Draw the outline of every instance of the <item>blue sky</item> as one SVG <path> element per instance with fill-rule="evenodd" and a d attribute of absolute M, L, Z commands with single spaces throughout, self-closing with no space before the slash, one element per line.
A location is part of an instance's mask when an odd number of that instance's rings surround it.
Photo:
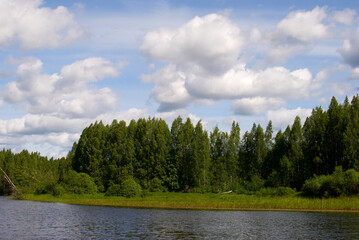
<path fill-rule="evenodd" d="M 142 117 L 152 116 L 165 119 L 169 124 L 179 115 L 191 118 L 195 124 L 200 119 L 209 131 L 217 125 L 224 131 L 229 130 L 232 120 L 238 121 L 243 134 L 255 122 L 265 126 L 271 119 L 276 130 L 285 128 L 299 114 L 303 123 L 314 107 L 319 106 L 327 107 L 333 95 L 340 101 L 357 93 L 359 85 L 359 4 L 355 1 L 227 1 L 223 0 L 189 1 L 75 1 L 0 0 L 0 146 L 17 152 L 25 149 L 56 157 L 65 156 L 84 128 L 96 120 L 111 123 L 113 119 L 128 121 Z"/>

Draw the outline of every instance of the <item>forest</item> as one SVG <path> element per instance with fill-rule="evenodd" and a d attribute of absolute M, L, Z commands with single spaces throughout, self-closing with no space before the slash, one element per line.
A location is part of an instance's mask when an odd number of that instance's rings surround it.
<path fill-rule="evenodd" d="M 359 192 L 359 95 L 355 95 L 350 102 L 347 97 L 340 105 L 334 96 L 327 110 L 317 106 L 303 123 L 299 117 L 295 118 L 293 124 L 277 132 L 274 136 L 271 120 L 265 128 L 255 122 L 252 128 L 241 136 L 239 123 L 233 122 L 230 132 L 222 132 L 217 126 L 210 132 L 205 130 L 201 122 L 192 123 L 190 119 L 175 118 L 170 128 L 164 120 L 153 118 L 133 120 L 128 123 L 115 120 L 109 125 L 105 125 L 100 121 L 92 124 L 84 129 L 79 140 L 75 142 L 67 156 L 60 159 L 49 159 L 37 153 L 30 153 L 25 150 L 16 154 L 9 150 L 3 149 L 0 153 L 0 166 L 8 175 L 15 185 L 25 192 L 61 194 L 66 193 L 87 193 L 104 192 L 109 195 L 125 195 L 129 192 L 143 190 L 156 192 L 161 191 L 188 192 L 220 192 L 231 191 L 239 193 L 250 193 L 264 188 L 283 189 L 292 189 L 316 196 L 335 196 L 355 194 Z M 0 195 L 11 194 L 11 187 L 0 172 Z"/>

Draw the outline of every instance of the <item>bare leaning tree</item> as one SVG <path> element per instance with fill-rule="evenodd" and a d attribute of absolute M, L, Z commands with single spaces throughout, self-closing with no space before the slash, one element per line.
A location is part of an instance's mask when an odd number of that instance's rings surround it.
<path fill-rule="evenodd" d="M 11 180 L 3 169 L 0 167 L 0 169 L 4 175 L 4 176 L 7 181 L 11 186 L 14 192 L 17 192 L 18 190 Z"/>

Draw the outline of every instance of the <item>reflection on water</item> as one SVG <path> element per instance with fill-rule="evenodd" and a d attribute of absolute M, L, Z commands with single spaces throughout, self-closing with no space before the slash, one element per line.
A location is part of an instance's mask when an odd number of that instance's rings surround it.
<path fill-rule="evenodd" d="M 4 197 L 0 197 L 0 239 L 122 239 L 127 238 L 136 239 L 191 239 L 195 238 L 206 239 L 359 239 L 359 214 L 351 213 L 316 213 L 294 212 L 244 211 L 211 211 L 135 209 L 85 206 L 50 203 L 8 200 Z"/>

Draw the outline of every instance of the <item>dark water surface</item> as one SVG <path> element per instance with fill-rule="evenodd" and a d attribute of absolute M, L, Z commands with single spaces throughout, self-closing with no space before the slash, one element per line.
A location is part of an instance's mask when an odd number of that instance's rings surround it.
<path fill-rule="evenodd" d="M 0 197 L 0 239 L 127 239 L 255 239 L 359 239 L 359 214 L 353 213 L 321 213 L 297 212 L 249 211 L 209 211 L 187 210 L 163 210 L 118 208 L 72 205 L 53 203 L 9 200 L 4 197 Z"/>

